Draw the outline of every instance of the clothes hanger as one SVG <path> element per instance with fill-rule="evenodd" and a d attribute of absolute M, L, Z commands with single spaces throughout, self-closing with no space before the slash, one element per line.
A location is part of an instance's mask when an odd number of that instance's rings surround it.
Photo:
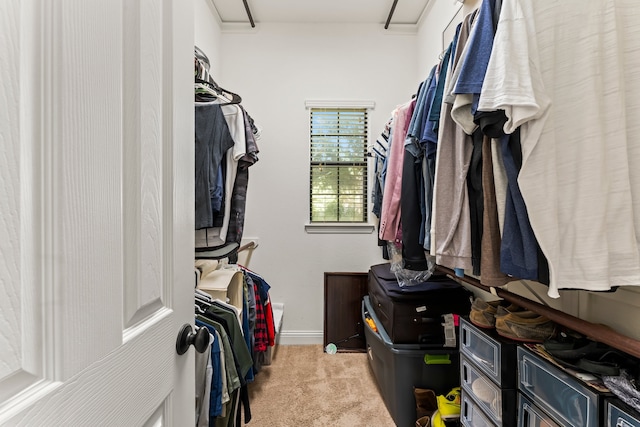
<path fill-rule="evenodd" d="M 207 302 L 201 300 L 197 298 L 196 297 L 194 302 L 195 310 L 195 314 L 204 315 L 211 306 L 211 304 Z"/>
<path fill-rule="evenodd" d="M 236 253 L 240 245 L 236 242 L 231 242 L 220 246 L 212 247 L 199 247 L 195 248 L 195 259 L 209 259 L 218 260 L 226 258 Z"/>
<path fill-rule="evenodd" d="M 226 302 L 219 299 L 216 299 L 212 301 L 211 305 L 215 307 L 216 306 L 221 308 L 233 311 L 236 316 L 240 315 L 239 314 L 239 308 L 234 306 L 231 304 Z"/>
<path fill-rule="evenodd" d="M 266 281 L 264 278 L 257 273 L 244 266 L 240 265 L 239 266 L 240 268 L 248 274 L 252 276 L 256 277 L 261 280 Z"/>
<path fill-rule="evenodd" d="M 207 302 L 211 302 L 212 300 L 211 296 L 205 292 L 199 289 L 195 289 L 195 297 L 198 298 L 198 297 L 203 300 L 206 300 Z"/>
<path fill-rule="evenodd" d="M 200 314 L 203 314 L 206 310 L 207 308 L 211 306 L 212 300 L 211 296 L 197 289 L 196 288 L 194 296 L 195 304 L 200 310 Z"/>
<path fill-rule="evenodd" d="M 194 46 L 194 54 L 196 59 L 206 65 L 208 69 L 210 64 L 208 57 L 198 46 Z"/>
<path fill-rule="evenodd" d="M 194 85 L 196 89 L 196 94 L 200 90 L 206 94 L 212 95 L 217 98 L 221 98 L 227 104 L 237 104 L 241 103 L 242 99 L 239 95 L 229 91 L 219 86 L 210 76 L 208 80 L 201 79 L 196 77 Z"/>
<path fill-rule="evenodd" d="M 208 57 L 201 49 L 194 45 L 195 80 L 196 88 L 196 93 L 201 92 L 219 99 L 220 97 L 227 104 L 237 104 L 241 103 L 242 99 L 239 95 L 225 89 L 218 85 L 209 73 L 210 65 Z"/>
<path fill-rule="evenodd" d="M 209 97 L 213 98 L 212 101 L 216 100 L 221 101 L 220 104 L 228 104 L 233 103 L 233 99 L 228 97 L 223 93 L 214 89 L 211 87 L 203 83 L 194 83 L 195 94 L 196 96 L 196 102 L 203 98 L 206 102 L 210 101 Z"/>
<path fill-rule="evenodd" d="M 196 303 L 195 302 L 194 306 L 196 314 L 203 314 L 206 312 Z"/>
<path fill-rule="evenodd" d="M 213 300 L 212 300 L 211 296 L 207 295 L 202 295 L 201 293 L 197 292 L 194 295 L 195 300 L 200 301 L 206 304 L 211 304 Z M 203 292 L 199 290 L 195 290 L 201 292 Z"/>

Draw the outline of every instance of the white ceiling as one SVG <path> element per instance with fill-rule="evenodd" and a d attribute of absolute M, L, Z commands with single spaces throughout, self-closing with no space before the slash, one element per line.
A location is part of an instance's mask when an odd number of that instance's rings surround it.
<path fill-rule="evenodd" d="M 255 24 L 280 22 L 293 23 L 375 23 L 384 26 L 393 4 L 393 0 L 247 0 Z M 390 24 L 417 24 L 422 14 L 430 0 L 398 0 Z M 245 23 L 250 27 L 249 20 L 242 0 L 210 0 L 217 11 L 223 24 L 232 23 Z"/>

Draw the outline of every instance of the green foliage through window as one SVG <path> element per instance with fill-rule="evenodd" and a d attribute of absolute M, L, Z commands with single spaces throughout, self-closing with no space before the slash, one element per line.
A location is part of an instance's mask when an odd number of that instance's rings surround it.
<path fill-rule="evenodd" d="M 310 221 L 315 223 L 322 222 L 367 222 L 367 109 L 325 108 L 312 108 L 310 129 L 311 149 L 310 176 Z"/>

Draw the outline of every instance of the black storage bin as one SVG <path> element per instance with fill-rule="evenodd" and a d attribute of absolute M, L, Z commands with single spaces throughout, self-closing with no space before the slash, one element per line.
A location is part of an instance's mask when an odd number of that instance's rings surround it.
<path fill-rule="evenodd" d="M 385 404 L 391 416 L 398 427 L 414 427 L 416 419 L 416 407 L 413 387 L 432 389 L 437 394 L 447 394 L 452 388 L 460 385 L 459 366 L 459 353 L 457 349 L 447 349 L 441 346 L 431 346 L 416 344 L 393 344 L 371 307 L 369 297 L 365 296 L 362 305 L 362 314 L 365 330 L 368 358 Z M 365 321 L 365 317 L 370 317 L 375 322 L 378 332 L 374 331 Z"/>

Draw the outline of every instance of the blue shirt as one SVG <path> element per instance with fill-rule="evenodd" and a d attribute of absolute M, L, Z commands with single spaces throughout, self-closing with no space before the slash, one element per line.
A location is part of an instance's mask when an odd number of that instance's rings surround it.
<path fill-rule="evenodd" d="M 471 113 L 475 114 L 488 64 L 492 49 L 495 32 L 493 21 L 493 16 L 496 5 L 494 0 L 483 0 L 471 35 L 467 43 L 467 53 L 465 57 L 461 58 L 462 62 L 458 79 L 453 90 L 454 94 L 474 94 L 473 101 L 471 108 Z"/>
<path fill-rule="evenodd" d="M 206 327 L 215 338 L 211 346 L 211 357 L 213 372 L 210 396 L 210 416 L 215 417 L 222 414 L 222 374 L 220 363 L 220 355 L 221 353 L 219 335 L 214 327 L 196 319 L 195 322 L 196 326 L 201 327 Z"/>
<path fill-rule="evenodd" d="M 437 82 L 437 78 L 435 78 L 435 69 L 437 65 L 434 69 L 434 78 L 431 79 L 430 84 L 427 90 L 425 105 L 424 107 L 428 110 L 423 113 L 422 129 L 422 133 L 420 136 L 420 143 L 425 147 L 425 155 L 428 157 L 435 157 L 436 151 L 436 145 L 438 140 L 438 136 L 436 132 L 434 132 L 432 124 L 428 121 L 429 113 L 435 94 Z"/>
<path fill-rule="evenodd" d="M 505 170 L 508 182 L 505 207 L 505 214 L 500 254 L 500 268 L 503 273 L 522 279 L 538 280 L 538 244 L 529 221 L 526 206 L 517 182 L 519 170 L 519 165 L 510 147 L 510 138 L 519 138 L 519 130 L 512 135 L 505 135 L 500 138 L 500 142 Z"/>

